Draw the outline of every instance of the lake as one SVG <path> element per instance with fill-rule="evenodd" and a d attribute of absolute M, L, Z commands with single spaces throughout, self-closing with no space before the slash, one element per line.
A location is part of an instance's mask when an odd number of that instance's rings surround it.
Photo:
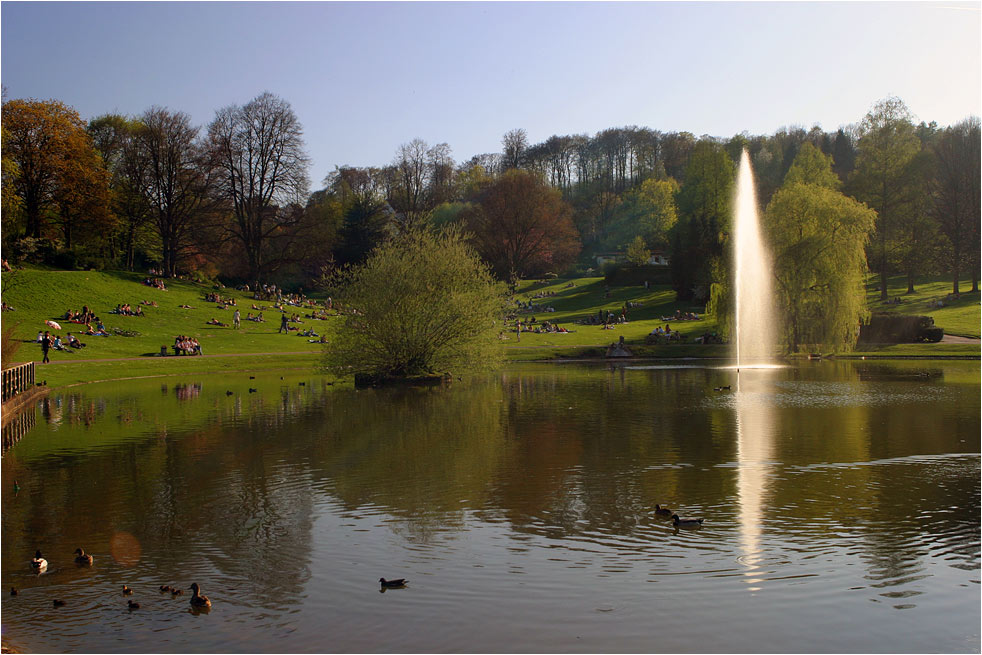
<path fill-rule="evenodd" d="M 980 635 L 980 369 L 978 361 L 824 361 L 740 371 L 710 364 L 524 364 L 446 387 L 359 390 L 310 375 L 206 375 L 93 384 L 52 393 L 36 410 L 35 425 L 2 457 L 2 618 L 4 639 L 27 652 L 979 652 Z M 678 528 L 654 511 L 656 503 L 705 522 L 700 528 Z M 191 613 L 186 588 L 194 581 L 214 603 L 210 613 Z M 50 563 L 46 573 L 32 574 L 29 562 L 38 547 Z M 73 564 L 77 546 L 96 557 L 91 569 Z M 380 590 L 379 577 L 409 579 L 406 588 Z M 185 589 L 180 597 L 158 591 L 165 584 Z"/>

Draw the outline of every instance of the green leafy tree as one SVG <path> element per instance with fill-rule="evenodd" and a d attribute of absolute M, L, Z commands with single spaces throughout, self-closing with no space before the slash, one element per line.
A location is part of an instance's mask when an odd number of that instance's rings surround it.
<path fill-rule="evenodd" d="M 933 214 L 945 239 L 945 260 L 953 276 L 952 285 L 953 293 L 959 294 L 960 272 L 966 268 L 977 272 L 972 275 L 973 291 L 978 291 L 980 200 L 980 180 L 982 176 L 980 172 L 980 142 L 980 122 L 978 117 L 972 117 L 954 126 L 947 128 L 932 145 L 931 149 L 934 157 L 934 172 L 930 186 Z"/>
<path fill-rule="evenodd" d="M 650 251 L 647 247 L 644 238 L 638 234 L 628 246 L 626 250 L 626 256 L 629 263 L 636 266 L 640 266 L 646 264 L 651 255 Z"/>
<path fill-rule="evenodd" d="M 764 230 L 774 258 L 777 304 L 783 316 L 784 340 L 788 352 L 796 352 L 802 344 L 819 344 L 841 348 L 851 348 L 855 343 L 861 318 L 865 311 L 864 275 L 866 271 L 865 246 L 875 222 L 875 211 L 839 192 L 830 183 L 831 161 L 823 156 L 821 161 L 805 146 L 789 171 L 790 180 L 774 194 L 764 215 Z"/>
<path fill-rule="evenodd" d="M 442 233 L 420 230 L 403 233 L 377 247 L 363 264 L 348 269 L 339 276 L 337 297 L 346 311 L 344 322 L 326 356 L 326 367 L 335 373 L 402 377 L 491 368 L 501 362 L 502 352 L 499 336 L 503 306 L 503 289 L 457 229 Z"/>
<path fill-rule="evenodd" d="M 696 144 L 685 172 L 685 180 L 678 194 L 679 219 L 671 233 L 671 266 L 673 285 L 679 300 L 697 299 L 704 300 L 708 297 L 710 286 L 715 279 L 714 271 L 719 269 L 723 253 L 724 233 L 729 230 L 735 170 L 735 166 L 722 145 L 704 140 Z"/>
<path fill-rule="evenodd" d="M 878 102 L 860 124 L 856 166 L 849 183 L 853 196 L 875 209 L 878 215 L 868 254 L 871 268 L 880 276 L 880 298 L 884 300 L 888 298 L 887 279 L 897 266 L 905 227 L 918 220 L 918 204 L 924 190 L 918 186 L 919 162 L 914 161 L 922 147 L 909 111 L 901 99 L 891 97 Z"/>
<path fill-rule="evenodd" d="M 810 143 L 806 141 L 800 149 L 784 179 L 784 186 L 797 183 L 810 184 L 836 190 L 841 188 L 841 181 L 832 169 L 832 156 L 826 155 Z"/>

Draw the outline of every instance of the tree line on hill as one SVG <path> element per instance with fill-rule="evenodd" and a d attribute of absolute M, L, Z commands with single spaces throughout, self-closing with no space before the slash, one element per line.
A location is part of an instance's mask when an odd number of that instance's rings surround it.
<path fill-rule="evenodd" d="M 417 138 L 399 146 L 391 162 L 375 167 L 338 167 L 312 192 L 302 126 L 288 101 L 264 92 L 248 102 L 219 109 L 209 124 L 195 127 L 187 113 L 154 106 L 136 117 L 109 113 L 84 122 L 74 109 L 56 100 L 11 99 L 3 101 L 2 166 L 3 246 L 7 259 L 45 262 L 66 267 L 159 267 L 168 275 L 196 272 L 208 278 L 311 287 L 340 266 L 362 262 L 376 245 L 420 226 L 457 226 L 501 280 L 588 267 L 591 253 L 628 250 L 631 259 L 642 263 L 654 249 L 670 258 L 672 283 L 680 299 L 709 300 L 714 294 L 723 303 L 735 163 L 746 148 L 755 169 L 760 204 L 792 216 L 801 211 L 804 191 L 787 192 L 795 162 L 804 156 L 798 173 L 837 197 L 824 197 L 826 215 L 816 218 L 820 230 L 842 219 L 841 196 L 873 210 L 870 227 L 850 234 L 862 244 L 861 263 L 879 275 L 884 299 L 887 276 L 906 274 L 911 290 L 918 274 L 949 274 L 956 294 L 966 273 L 977 291 L 979 266 L 979 117 L 947 127 L 915 121 L 899 98 L 880 100 L 858 124 L 835 130 L 784 128 L 772 135 L 740 134 L 728 139 L 632 126 L 604 130 L 594 135 L 555 135 L 536 145 L 521 128 L 504 134 L 501 152 L 480 154 L 458 163 L 447 143 L 431 145 Z"/>

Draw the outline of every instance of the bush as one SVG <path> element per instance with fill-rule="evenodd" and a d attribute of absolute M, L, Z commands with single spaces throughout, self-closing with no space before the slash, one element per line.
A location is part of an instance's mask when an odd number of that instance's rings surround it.
<path fill-rule="evenodd" d="M 858 342 L 868 344 L 899 343 L 914 343 L 922 341 L 940 341 L 943 336 L 943 328 L 935 327 L 933 318 L 928 316 L 901 315 L 882 313 L 878 313 L 871 316 L 869 324 L 861 325 Z"/>
<path fill-rule="evenodd" d="M 343 272 L 335 283 L 340 292 L 333 294 L 347 313 L 333 345 L 327 349 L 325 364 L 328 370 L 340 375 L 366 374 L 375 378 L 402 378 L 446 372 L 491 368 L 502 361 L 502 349 L 498 336 L 502 327 L 503 287 L 495 281 L 487 267 L 464 241 L 458 230 L 452 228 L 444 234 L 421 231 L 404 235 L 378 246 L 363 264 Z"/>

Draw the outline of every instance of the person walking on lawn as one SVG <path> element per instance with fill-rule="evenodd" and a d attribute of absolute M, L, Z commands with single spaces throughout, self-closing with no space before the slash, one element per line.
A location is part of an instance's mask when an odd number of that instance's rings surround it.
<path fill-rule="evenodd" d="M 241 317 L 240 312 L 237 308 L 233 315 L 233 329 L 240 329 L 240 319 Z"/>
<path fill-rule="evenodd" d="M 50 363 L 49 355 L 50 343 L 49 335 L 48 331 L 45 331 L 41 342 L 41 347 L 43 355 L 42 363 Z"/>
<path fill-rule="evenodd" d="M 288 325 L 288 321 L 286 313 L 284 312 L 281 317 L 281 323 L 279 333 L 283 333 L 284 332 L 289 333 Z"/>

